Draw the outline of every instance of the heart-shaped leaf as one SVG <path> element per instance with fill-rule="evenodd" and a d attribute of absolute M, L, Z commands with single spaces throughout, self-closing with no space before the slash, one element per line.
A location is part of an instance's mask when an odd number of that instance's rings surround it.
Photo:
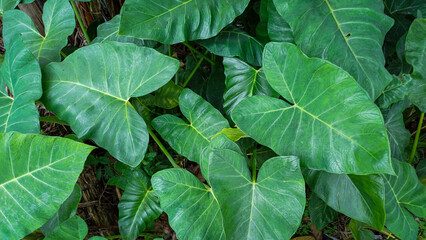
<path fill-rule="evenodd" d="M 275 5 L 282 16 L 289 24 L 293 31 L 296 44 L 300 47 L 303 52 L 309 56 L 322 58 L 328 60 L 344 69 L 354 77 L 357 81 L 369 94 L 372 99 L 376 99 L 391 80 L 391 76 L 384 67 L 385 61 L 382 50 L 382 46 L 385 35 L 393 24 L 393 20 L 383 13 L 383 4 L 382 0 L 366 0 L 362 1 L 340 0 L 326 0 L 292 1 L 290 2 L 278 0 L 274 0 Z"/>
<path fill-rule="evenodd" d="M 217 55 L 227 57 L 235 57 L 237 56 L 249 63 L 256 66 L 262 66 L 262 58 L 263 44 L 247 33 L 240 29 L 231 25 L 230 25 L 219 33 L 218 35 L 212 38 L 200 41 L 197 42 L 206 48 L 211 52 Z"/>
<path fill-rule="evenodd" d="M 60 206 L 71 193 L 73 191 L 74 185 L 83 168 L 87 156 L 93 149 L 93 147 L 64 138 L 41 136 L 43 135 L 27 135 L 14 132 L 10 133 L 0 134 L 0 165 L 3 168 L 0 177 L 0 207 L 0 239 L 21 239 L 47 222 L 51 216 L 57 212 Z M 7 205 L 7 209 L 3 208 Z"/>
<path fill-rule="evenodd" d="M 89 138 L 93 140 L 100 146 L 108 150 L 110 154 L 122 162 L 134 167 L 141 162 L 146 151 L 148 143 L 148 134 L 145 122 L 134 109 L 128 100 L 132 97 L 137 97 L 145 95 L 157 89 L 168 82 L 176 72 L 179 66 L 179 61 L 161 54 L 151 48 L 139 47 L 133 44 L 113 42 L 104 43 L 91 45 L 76 51 L 65 59 L 62 63 L 53 63 L 43 68 L 43 84 L 44 94 L 42 100 L 48 109 L 56 113 L 58 117 L 68 122 L 79 138 Z"/>
<path fill-rule="evenodd" d="M 68 219 L 55 228 L 50 234 L 46 235 L 46 236 L 45 240 L 56 240 L 60 239 L 75 240 L 83 240 L 86 236 L 88 233 L 88 227 L 86 223 L 83 219 L 76 215 Z"/>
<path fill-rule="evenodd" d="M 314 193 L 313 192 L 309 200 L 309 211 L 311 219 L 315 226 L 318 230 L 322 230 L 325 227 L 331 222 L 335 220 L 339 214 L 335 210 L 330 207 L 320 198 Z"/>
<path fill-rule="evenodd" d="M 190 160 L 199 163 L 202 150 L 208 146 L 211 139 L 213 137 L 224 128 L 229 128 L 229 124 L 219 111 L 201 97 L 189 89 L 184 89 L 179 98 L 179 103 L 182 114 L 185 116 L 189 123 L 173 115 L 163 115 L 156 118 L 152 121 L 152 125 L 157 132 L 168 142 L 173 149 Z"/>
<path fill-rule="evenodd" d="M 168 214 L 171 227 L 175 230 L 176 234 L 179 239 L 186 239 L 190 240 L 195 239 L 225 239 L 225 235 L 223 227 L 223 220 L 217 200 L 211 189 L 202 183 L 194 175 L 183 169 L 174 169 L 163 170 L 153 175 L 151 181 L 154 189 L 161 201 L 161 208 Z"/>
<path fill-rule="evenodd" d="M 386 194 L 385 197 L 386 203 L 385 207 L 386 211 L 386 227 L 394 233 L 398 237 L 402 239 L 414 240 L 417 239 L 417 234 L 419 225 L 413 217 L 411 213 L 419 217 L 424 218 L 426 217 L 426 187 L 421 184 L 414 169 L 410 164 L 393 159 L 393 167 L 396 173 L 396 176 L 386 175 L 382 175 L 385 185 L 385 190 Z"/>
<path fill-rule="evenodd" d="M 0 70 L 0 132 L 6 132 L 15 131 L 23 133 L 40 133 L 39 114 L 34 102 L 42 96 L 41 73 L 39 65 L 33 55 L 25 47 L 20 36 L 14 40 L 6 45 L 6 56 Z M 12 96 L 9 95 L 5 88 L 6 85 Z"/>
<path fill-rule="evenodd" d="M 268 34 L 271 41 L 278 42 L 294 42 L 293 32 L 289 25 L 284 19 L 278 12 L 274 4 L 273 0 L 267 0 L 268 22 Z"/>
<path fill-rule="evenodd" d="M 264 51 L 264 64 L 263 69 L 270 85 L 287 101 L 264 96 L 253 96 L 242 101 L 233 109 L 232 118 L 242 131 L 263 145 L 267 146 L 280 155 L 296 155 L 301 158 L 302 166 L 314 169 L 319 169 L 334 173 L 368 174 L 377 173 L 393 173 L 390 161 L 390 149 L 382 116 L 377 106 L 373 104 L 366 93 L 354 80 L 351 76 L 338 67 L 324 60 L 306 57 L 296 46 L 289 43 L 268 43 Z"/>
<path fill-rule="evenodd" d="M 278 95 L 270 86 L 262 69 L 257 70 L 244 62 L 238 59 L 234 58 L 224 58 L 223 62 L 225 69 L 226 81 L 225 79 L 226 89 L 223 96 L 224 100 L 224 108 L 230 116 L 234 107 L 242 100 L 247 97 L 255 95 L 263 95 L 277 97 Z"/>
<path fill-rule="evenodd" d="M 220 30 L 232 22 L 236 17 L 242 13 L 249 3 L 249 0 L 227 0 L 223 1 L 209 0 L 188 0 L 184 1 L 178 0 L 127 0 L 124 4 L 121 10 L 121 18 L 119 34 L 124 35 L 133 36 L 144 39 L 152 39 L 165 44 L 172 44 L 191 40 L 206 39 L 217 35 Z"/>
<path fill-rule="evenodd" d="M 44 4 L 43 11 L 43 21 L 45 28 L 45 34 L 43 35 L 36 29 L 30 17 L 23 12 L 18 10 L 7 11 L 4 15 L 3 20 L 3 29 L 4 27 L 3 35 L 5 43 L 9 43 L 15 40 L 21 34 L 24 43 L 37 59 L 42 67 L 51 62 L 58 62 L 61 60 L 60 51 L 67 43 L 67 37 L 73 33 L 75 26 L 75 21 L 74 14 L 69 2 L 66 0 L 49 0 Z"/>
<path fill-rule="evenodd" d="M 150 223 L 159 217 L 162 212 L 159 201 L 155 193 L 152 189 L 149 179 L 143 172 L 135 172 L 131 181 L 127 184 L 126 189 L 118 206 L 119 212 L 119 220 L 118 222 L 121 235 L 124 240 L 133 240 L 137 238 L 146 227 Z"/>

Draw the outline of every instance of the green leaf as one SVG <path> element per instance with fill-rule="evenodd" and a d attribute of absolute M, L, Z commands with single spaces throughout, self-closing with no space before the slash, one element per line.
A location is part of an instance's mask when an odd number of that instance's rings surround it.
<path fill-rule="evenodd" d="M 48 0 L 43 8 L 43 15 L 42 17 L 45 28 L 45 35 L 40 34 L 34 25 L 30 17 L 23 12 L 18 10 L 12 10 L 5 13 L 3 18 L 4 36 L 3 35 L 5 43 L 10 43 L 16 39 L 21 34 L 23 41 L 26 46 L 33 54 L 39 62 L 41 67 L 42 67 L 51 62 L 57 62 L 61 61 L 60 50 L 67 44 L 68 36 L 73 33 L 75 26 L 75 21 L 74 14 L 69 2 L 65 0 Z"/>
<path fill-rule="evenodd" d="M 218 34 L 220 30 L 229 24 L 244 11 L 250 0 L 228 0 L 224 1 L 208 0 L 127 0 L 124 4 L 121 10 L 121 17 L 119 33 L 121 35 L 132 36 L 144 39 L 152 39 L 165 44 L 172 44 L 187 41 L 210 38 Z"/>
<path fill-rule="evenodd" d="M 153 100 L 153 104 L 158 107 L 166 109 L 171 109 L 177 107 L 179 104 L 179 97 L 183 89 L 181 86 L 177 85 L 172 81 L 169 81 L 168 83 L 159 89 L 155 92 L 155 96 Z"/>
<path fill-rule="evenodd" d="M 223 220 L 218 203 L 210 188 L 200 182 L 194 175 L 183 169 L 174 169 L 163 170 L 154 174 L 151 180 L 154 189 L 160 199 L 161 207 L 169 216 L 169 224 L 176 233 L 178 239 L 187 239 L 191 240 L 196 239 L 225 239 L 225 235 L 223 227 Z"/>
<path fill-rule="evenodd" d="M 76 214 L 77 208 L 82 196 L 81 189 L 77 184 L 74 187 L 73 191 L 71 194 L 60 207 L 58 211 L 51 217 L 49 221 L 44 224 L 40 229 L 42 233 L 46 236 L 53 232 L 56 227 L 57 227 L 70 218 Z"/>
<path fill-rule="evenodd" d="M 0 177 L 0 206 L 8 206 L 7 211 L 4 208 L 0 209 L 0 239 L 21 239 L 41 226 L 53 215 L 57 212 L 60 206 L 71 193 L 73 191 L 74 185 L 83 168 L 87 156 L 93 149 L 93 147 L 63 138 L 42 136 L 40 135 L 26 135 L 15 132 L 10 133 L 0 134 L 0 165 L 3 168 Z"/>
<path fill-rule="evenodd" d="M 335 210 L 344 214 L 349 217 L 368 224 L 378 229 L 382 229 L 385 221 L 385 192 L 383 181 L 379 175 L 368 175 L 364 176 L 340 174 L 334 174 L 321 171 L 309 170 L 304 171 L 305 178 L 311 190 L 329 206 Z"/>
<path fill-rule="evenodd" d="M 19 4 L 20 0 L 0 0 L 0 17 L 2 17 L 2 16 L 6 11 L 14 9 L 18 4 Z"/>
<path fill-rule="evenodd" d="M 422 159 L 424 160 L 420 160 L 416 167 L 416 172 L 419 179 L 421 183 L 425 186 L 426 186 L 426 159 Z"/>
<path fill-rule="evenodd" d="M 413 72 L 411 75 L 413 79 L 410 86 L 408 95 L 411 102 L 413 102 L 422 112 L 426 112 L 426 66 L 426 19 L 415 19 L 412 24 L 407 35 L 405 51 L 406 57 L 407 62 L 413 66 Z"/>
<path fill-rule="evenodd" d="M 224 128 L 214 136 L 213 135 L 213 139 L 217 136 L 221 134 L 222 134 L 226 135 L 229 139 L 235 142 L 244 137 L 249 137 L 243 133 L 239 128 Z"/>
<path fill-rule="evenodd" d="M 89 239 L 90 240 L 108 240 L 106 238 L 98 236 L 95 236 Z"/>
<path fill-rule="evenodd" d="M 309 210 L 310 216 L 314 224 L 318 230 L 320 230 L 327 226 L 330 222 L 334 221 L 338 216 L 340 214 L 330 207 L 320 198 L 314 193 L 312 193 L 312 194 L 309 201 Z"/>
<path fill-rule="evenodd" d="M 52 233 L 48 234 L 45 239 L 46 240 L 56 240 L 60 239 L 75 240 L 83 240 L 86 236 L 88 233 L 88 227 L 84 220 L 80 218 L 81 217 L 75 215 L 64 222 L 54 229 Z"/>
<path fill-rule="evenodd" d="M 126 189 L 118 206 L 119 212 L 119 220 L 118 222 L 121 235 L 124 240 L 134 240 L 145 230 L 148 224 L 158 218 L 162 212 L 159 201 L 155 193 L 152 189 L 149 178 L 144 174 L 140 172 L 136 172 L 131 181 L 127 184 Z"/>
<path fill-rule="evenodd" d="M 290 239 L 299 226 L 305 206 L 305 184 L 300 169 L 297 157 L 277 157 L 270 159 L 264 163 L 258 174 L 257 180 L 252 177 L 248 168 L 245 158 L 236 152 L 224 149 L 210 151 L 209 159 L 209 180 L 215 195 L 218 200 L 223 214 L 224 224 L 227 239 Z"/>
<path fill-rule="evenodd" d="M 408 93 L 408 86 L 411 81 L 412 80 L 410 75 L 402 74 L 401 76 L 397 76 L 393 75 L 392 81 L 386 87 L 382 92 L 378 99 L 377 100 L 378 106 L 383 109 L 387 108 L 392 104 L 397 102 L 403 100 Z"/>
<path fill-rule="evenodd" d="M 133 43 L 139 46 L 154 47 L 156 44 L 156 42 L 151 40 L 145 40 L 137 38 L 119 35 L 118 35 L 120 20 L 120 15 L 117 15 L 109 21 L 106 22 L 98 26 L 97 31 L 97 36 L 92 42 L 92 44 L 97 43 L 101 43 L 105 41 L 113 41 L 127 43 Z"/>
<path fill-rule="evenodd" d="M 405 127 L 403 116 L 402 112 L 411 105 L 408 100 L 404 100 L 394 104 L 388 109 L 382 111 L 385 122 L 386 129 L 388 134 L 392 157 L 403 161 L 408 158 L 405 153 L 405 149 L 409 142 L 411 135 L 409 131 Z"/>
<path fill-rule="evenodd" d="M 128 100 L 132 97 L 137 97 L 145 95 L 157 89 L 168 82 L 176 72 L 179 66 L 179 61 L 163 55 L 150 48 L 140 47 L 133 44 L 113 42 L 107 42 L 99 44 L 94 44 L 78 50 L 69 56 L 61 63 L 51 63 L 43 69 L 43 86 L 44 94 L 42 100 L 48 109 L 56 113 L 60 119 L 64 120 L 70 124 L 71 128 L 79 138 L 90 138 L 100 146 L 108 150 L 111 155 L 124 163 L 134 167 L 138 165 L 142 160 L 147 148 L 149 138 L 145 123 L 135 110 Z"/>
<path fill-rule="evenodd" d="M 267 0 L 268 2 L 268 34 L 271 41 L 278 42 L 294 42 L 293 32 L 289 25 L 284 19 L 278 12 L 274 4 L 273 0 Z"/>
<path fill-rule="evenodd" d="M 312 57 L 317 57 L 325 59 L 339 66 L 353 76 L 357 81 L 369 94 L 372 100 L 377 98 L 381 92 L 391 80 L 391 76 L 384 67 L 385 61 L 382 50 L 382 46 L 385 35 L 393 24 L 393 20 L 383 13 L 383 4 L 382 0 L 364 0 L 360 1 L 342 0 L 324 0 L 294 1 L 290 2 L 284 1 L 274 0 L 275 5 L 281 15 L 289 24 L 294 34 L 294 40 L 304 53 Z"/>
<path fill-rule="evenodd" d="M 219 33 L 218 35 L 212 38 L 206 40 L 198 41 L 197 42 L 211 52 L 217 55 L 227 57 L 233 57 L 237 56 L 249 63 L 256 66 L 262 66 L 262 58 L 263 44 L 247 33 L 240 29 L 231 25 L 230 25 Z"/>
<path fill-rule="evenodd" d="M 426 4 L 423 0 L 411 0 L 407 1 L 393 0 L 385 0 L 384 3 L 385 7 L 389 12 L 391 14 L 399 13 L 400 14 L 415 14 L 418 9 L 419 9 Z"/>
<path fill-rule="evenodd" d="M 225 73 L 226 77 L 225 82 L 226 86 L 226 90 L 223 96 L 224 100 L 224 108 L 229 116 L 232 112 L 232 111 L 237 104 L 242 100 L 250 96 L 257 95 L 264 95 L 268 96 L 277 97 L 278 95 L 271 87 L 266 79 L 265 75 L 262 69 L 257 70 L 244 62 L 238 59 L 234 58 L 224 58 L 223 62 L 225 69 Z"/>
<path fill-rule="evenodd" d="M 23 133 L 40 133 L 39 114 L 34 102 L 42 96 L 41 75 L 40 67 L 32 54 L 25 47 L 20 36 L 6 45 L 6 56 L 0 70 L 0 132 L 8 132 L 15 131 Z M 13 96 L 11 97 L 6 90 L 5 85 Z"/>
<path fill-rule="evenodd" d="M 375 236 L 373 232 L 367 229 L 364 229 L 365 225 L 365 224 L 360 222 L 353 219 L 352 219 L 349 224 L 349 227 L 352 233 L 354 240 L 374 240 L 375 238 Z"/>
<path fill-rule="evenodd" d="M 353 78 L 341 69 L 324 60 L 306 57 L 297 47 L 289 43 L 268 43 L 265 48 L 263 69 L 270 85 L 288 102 L 282 100 L 264 96 L 254 96 L 241 101 L 234 109 L 232 113 L 232 119 L 244 133 L 263 145 L 269 147 L 280 155 L 295 155 L 300 157 L 302 166 L 334 173 L 368 174 L 377 173 L 393 173 L 390 161 L 390 149 L 382 116 L 376 105 L 372 103 L 365 91 L 355 82 Z"/>
<path fill-rule="evenodd" d="M 229 128 L 229 125 L 227 121 L 220 112 L 198 95 L 193 92 L 189 89 L 184 89 L 181 94 L 179 99 L 180 109 L 182 113 L 189 122 L 189 123 L 173 115 L 163 115 L 156 118 L 152 121 L 152 125 L 156 131 L 160 134 L 163 139 L 166 140 L 175 151 L 193 161 L 199 163 L 202 150 L 208 146 L 211 138 L 224 128 Z"/>
<path fill-rule="evenodd" d="M 114 164 L 114 170 L 121 173 L 121 175 L 115 175 L 109 179 L 107 184 L 110 185 L 116 186 L 123 190 L 126 190 L 127 185 L 135 178 L 140 175 L 143 174 L 142 170 L 140 167 L 132 168 L 127 165 L 122 163 L 118 161 L 117 160 Z"/>
<path fill-rule="evenodd" d="M 411 213 L 419 217 L 424 218 L 426 217 L 426 208 L 425 204 L 426 200 L 426 187 L 421 184 L 414 169 L 410 164 L 393 159 L 393 167 L 396 173 L 396 176 L 386 175 L 381 175 L 385 183 L 385 188 L 386 196 L 385 194 L 386 203 L 385 207 L 386 211 L 386 222 L 385 224 L 388 229 L 398 237 L 402 239 L 413 240 L 417 239 L 417 234 L 419 225 Z"/>

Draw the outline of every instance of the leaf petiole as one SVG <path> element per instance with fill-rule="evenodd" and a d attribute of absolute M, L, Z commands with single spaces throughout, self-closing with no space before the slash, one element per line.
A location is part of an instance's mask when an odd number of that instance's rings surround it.
<path fill-rule="evenodd" d="M 147 126 L 148 131 L 150 135 L 154 140 L 160 148 L 170 162 L 174 168 L 180 168 L 175 162 L 171 155 L 170 154 L 158 138 L 153 132 L 150 126 Z"/>
<path fill-rule="evenodd" d="M 419 122 L 416 133 L 414 141 L 413 146 L 408 163 L 411 164 L 414 158 L 417 148 L 418 143 L 421 130 L 423 121 L 424 119 L 424 113 L 421 113 Z"/>
<path fill-rule="evenodd" d="M 197 50 L 189 44 L 186 42 L 184 42 L 182 43 L 192 51 L 199 55 L 204 59 L 213 65 L 215 64 L 214 61 L 213 61 L 204 54 L 208 54 L 206 53 L 202 54 L 204 53 L 202 53 Z"/>
<path fill-rule="evenodd" d="M 92 43 L 91 42 L 91 41 L 85 28 L 79 13 L 74 2 L 70 1 L 72 2 L 70 2 L 75 14 L 78 21 L 81 29 L 85 37 L 88 44 Z"/>

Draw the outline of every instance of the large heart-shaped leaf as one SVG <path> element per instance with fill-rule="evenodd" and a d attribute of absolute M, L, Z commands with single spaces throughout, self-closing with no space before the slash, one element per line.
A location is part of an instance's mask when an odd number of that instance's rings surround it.
<path fill-rule="evenodd" d="M 426 187 L 421 184 L 414 169 L 410 164 L 393 159 L 393 167 L 396 173 L 396 176 L 386 175 L 382 175 L 385 185 L 385 189 L 386 193 L 385 197 L 386 203 L 385 207 L 386 211 L 386 227 L 397 236 L 402 239 L 414 240 L 417 239 L 418 225 L 417 221 L 413 219 L 412 213 L 419 217 L 426 218 Z"/>
<path fill-rule="evenodd" d="M 306 55 L 326 59 L 341 67 L 352 75 L 358 82 L 369 94 L 372 99 L 376 99 L 385 87 L 391 80 L 391 76 L 384 67 L 385 61 L 382 50 L 382 46 L 385 35 L 393 24 L 393 20 L 383 13 L 383 4 L 382 0 L 363 0 L 359 1 L 343 0 L 325 0 L 288 1 L 273 0 L 278 11 L 289 24 L 293 31 L 295 41 Z"/>
<path fill-rule="evenodd" d="M 202 150 L 208 146 L 211 139 L 214 136 L 224 128 L 229 128 L 229 124 L 219 111 L 201 97 L 189 89 L 184 89 L 179 98 L 179 103 L 182 114 L 185 116 L 189 123 L 173 115 L 163 115 L 156 118 L 152 121 L 152 125 L 157 132 L 168 142 L 173 149 L 190 160 L 199 163 Z"/>
<path fill-rule="evenodd" d="M 169 222 L 171 226 L 175 231 L 178 238 L 191 240 L 196 239 L 225 239 L 225 235 L 223 227 L 223 221 L 219 205 L 215 196 L 210 188 L 202 183 L 195 176 L 183 169 L 174 169 L 163 170 L 154 174 L 151 180 L 154 189 L 160 198 L 161 208 L 169 215 Z"/>
<path fill-rule="evenodd" d="M 106 22 L 98 26 L 97 31 L 97 37 L 92 41 L 93 45 L 95 43 L 100 43 L 106 41 L 114 41 L 126 43 L 133 43 L 140 46 L 154 47 L 156 44 L 156 42 L 151 40 L 145 40 L 126 36 L 118 35 L 120 19 L 120 15 L 117 15 L 109 21 Z"/>
<path fill-rule="evenodd" d="M 299 160 L 295 157 L 275 157 L 268 160 L 263 164 L 259 171 L 257 178 L 250 173 L 245 158 L 236 152 L 225 149 L 214 149 L 209 152 L 208 177 L 214 193 L 219 202 L 222 211 L 226 236 L 227 239 L 290 239 L 299 226 L 305 206 L 305 186 L 299 165 Z"/>
<path fill-rule="evenodd" d="M 221 1 L 211 0 L 127 0 L 124 4 L 121 13 L 121 18 L 119 34 L 133 36 L 144 39 L 152 39 L 165 44 L 172 44 L 186 41 L 210 38 L 218 34 L 220 30 L 233 21 L 236 17 L 242 13 L 249 3 L 249 0 L 225 0 Z"/>
<path fill-rule="evenodd" d="M 408 97 L 422 112 L 426 112 L 426 48 L 426 19 L 416 19 L 412 24 L 407 35 L 406 42 L 405 53 L 407 62 L 413 66 L 413 72 L 411 75 L 413 79 L 410 86 Z"/>
<path fill-rule="evenodd" d="M 10 133 L 0 134 L 0 165 L 3 169 L 0 178 L 0 239 L 21 239 L 44 224 L 51 216 L 57 212 L 59 207 L 72 192 L 76 181 L 82 170 L 87 156 L 93 149 L 93 147 L 73 141 L 69 139 L 36 135 L 27 135 L 14 132 Z"/>
<path fill-rule="evenodd" d="M 390 161 L 390 149 L 382 116 L 377 106 L 373 104 L 366 93 L 354 80 L 351 76 L 338 67 L 323 60 L 306 57 L 296 46 L 289 43 L 268 43 L 264 51 L 264 64 L 263 69 L 270 84 L 286 101 L 264 96 L 253 96 L 242 101 L 233 109 L 232 118 L 242 131 L 262 144 L 269 147 L 280 155 L 296 155 L 301 158 L 302 166 L 337 173 L 369 174 L 374 173 L 393 173 Z"/>
<path fill-rule="evenodd" d="M 284 19 L 278 12 L 274 4 L 273 0 L 267 0 L 268 22 L 268 34 L 270 39 L 275 42 L 294 42 L 293 32 L 289 25 Z"/>
<path fill-rule="evenodd" d="M 5 11 L 11 10 L 13 9 L 19 4 L 20 0 L 0 0 L 0 16 L 1 18 Z"/>
<path fill-rule="evenodd" d="M 217 55 L 227 57 L 235 57 L 237 56 L 249 63 L 256 66 L 262 66 L 262 58 L 263 44 L 247 33 L 240 29 L 232 25 L 230 25 L 219 33 L 218 35 L 212 38 L 206 40 L 198 41 L 198 43 L 205 47 L 211 52 Z"/>
<path fill-rule="evenodd" d="M 128 240 L 126 239 L 132 240 L 136 239 L 146 227 L 148 224 L 158 218 L 162 212 L 159 201 L 155 193 L 152 189 L 149 178 L 143 172 L 135 172 L 131 181 L 127 184 L 126 189 L 118 206 L 119 212 L 119 220 L 118 222 L 121 235 L 123 239 Z"/>
<path fill-rule="evenodd" d="M 312 221 L 317 229 L 320 230 L 327 226 L 328 224 L 336 219 L 339 214 L 335 210 L 330 207 L 320 198 L 314 193 L 313 192 L 309 200 L 309 211 Z"/>
<path fill-rule="evenodd" d="M 132 97 L 137 97 L 145 95 L 157 89 L 168 82 L 176 72 L 179 66 L 179 61 L 161 54 L 151 48 L 139 47 L 133 44 L 113 42 L 104 43 L 91 45 L 76 51 L 65 59 L 62 63 L 53 63 L 45 67 L 43 71 L 43 84 L 44 94 L 42 100 L 48 109 L 56 113 L 58 117 L 68 122 L 79 138 L 90 138 L 119 160 L 133 167 L 138 165 L 142 160 L 148 146 L 148 134 L 145 122 L 134 109 L 128 100 Z"/>
<path fill-rule="evenodd" d="M 75 21 L 74 14 L 69 2 L 66 0 L 49 0 L 44 4 L 43 11 L 43 21 L 45 28 L 45 32 L 44 36 L 38 32 L 30 17 L 23 12 L 18 10 L 7 11 L 4 15 L 3 20 L 3 26 L 4 28 L 3 35 L 5 43 L 9 43 L 15 40 L 21 34 L 24 43 L 37 59 L 42 67 L 51 62 L 58 62 L 61 60 L 60 51 L 67 43 L 67 37 L 73 33 L 75 26 Z"/>
<path fill-rule="evenodd" d="M 230 116 L 234 107 L 242 100 L 247 97 L 255 95 L 265 95 L 270 96 L 277 97 L 278 95 L 271 87 L 267 81 L 264 73 L 262 69 L 257 70 L 244 62 L 238 59 L 234 58 L 224 58 L 223 62 L 225 69 L 226 80 L 225 78 L 226 89 L 223 96 L 224 100 L 224 108 Z"/>
<path fill-rule="evenodd" d="M 7 50 L 5 59 L 0 70 L 0 132 L 4 132 L 17 131 L 23 133 L 40 133 L 39 114 L 35 105 L 34 101 L 40 98 L 42 94 L 41 77 L 40 68 L 35 58 L 25 47 L 20 36 L 5 46 Z M 5 89 L 5 85 L 12 95 L 11 97 Z"/>
<path fill-rule="evenodd" d="M 340 174 L 333 174 L 321 171 L 307 170 L 304 173 L 306 181 L 312 191 L 328 205 L 335 210 L 359 221 L 364 222 L 378 229 L 382 229 L 385 221 L 385 208 L 384 203 L 385 197 L 383 180 L 377 175 L 370 175 L 364 176 Z"/>

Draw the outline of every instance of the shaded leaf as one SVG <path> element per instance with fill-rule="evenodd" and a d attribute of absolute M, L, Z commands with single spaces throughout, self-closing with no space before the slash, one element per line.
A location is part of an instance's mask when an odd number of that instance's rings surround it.
<path fill-rule="evenodd" d="M 416 172 L 419 179 L 422 184 L 426 186 L 426 160 L 424 159 L 422 160 L 420 160 L 416 167 Z"/>
<path fill-rule="evenodd" d="M 11 10 L 13 9 L 19 4 L 20 0 L 0 0 L 0 17 L 2 17 L 3 13 L 9 10 Z"/>
<path fill-rule="evenodd" d="M 384 3 L 385 7 L 389 12 L 391 14 L 399 13 L 402 14 L 412 14 L 416 13 L 416 11 L 426 4 L 423 0 L 411 0 L 407 1 L 393 0 L 385 0 Z"/>
<path fill-rule="evenodd" d="M 398 76 L 393 75 L 392 81 L 386 87 L 382 92 L 381 94 L 377 100 L 378 105 L 383 109 L 387 108 L 392 104 L 397 102 L 403 100 L 408 93 L 408 85 L 411 81 L 412 80 L 410 75 L 402 74 L 404 75 Z"/>
<path fill-rule="evenodd" d="M 375 238 L 375 236 L 373 232 L 367 229 L 364 229 L 365 225 L 365 224 L 360 222 L 353 219 L 352 219 L 349 224 L 349 228 L 351 231 L 354 238 L 354 240 L 374 240 Z"/>
<path fill-rule="evenodd" d="M 314 224 L 318 230 L 320 230 L 327 226 L 330 222 L 334 221 L 338 216 L 340 214 L 330 207 L 320 198 L 314 193 L 312 193 L 312 194 L 309 201 L 309 210 L 310 216 Z"/>
<path fill-rule="evenodd" d="M 278 12 L 274 4 L 273 0 L 267 0 L 268 4 L 267 8 L 268 10 L 268 34 L 271 41 L 278 42 L 294 42 L 293 32 L 289 25 L 284 19 Z"/>
<path fill-rule="evenodd" d="M 75 240 L 83 240 L 86 236 L 88 233 L 88 227 L 84 220 L 79 217 L 80 216 L 75 215 L 59 225 L 59 226 L 54 229 L 50 234 L 46 235 L 46 236 L 45 240 L 56 240 L 60 239 Z"/>

